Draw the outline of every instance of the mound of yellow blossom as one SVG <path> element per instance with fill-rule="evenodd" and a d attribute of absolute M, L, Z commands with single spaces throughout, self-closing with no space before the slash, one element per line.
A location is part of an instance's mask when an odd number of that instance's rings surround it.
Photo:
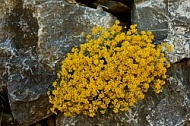
<path fill-rule="evenodd" d="M 86 44 L 81 44 L 79 48 L 72 48 L 72 52 L 67 54 L 67 57 L 62 62 L 61 70 L 57 74 L 57 78 L 53 84 L 53 90 L 47 92 L 49 97 L 49 101 L 52 105 L 51 111 L 55 113 L 59 111 L 63 112 L 65 116 L 70 116 L 81 113 L 93 117 L 98 114 L 107 114 L 112 112 L 117 113 L 120 111 L 126 111 L 128 107 L 132 106 L 139 100 L 144 99 L 146 93 L 151 86 L 156 93 L 160 93 L 162 87 L 165 83 L 167 67 L 170 67 L 170 64 L 166 62 L 166 59 L 163 52 L 163 48 L 164 44 L 155 46 L 152 42 L 154 37 L 150 31 L 142 31 L 139 35 L 136 28 L 137 24 L 131 26 L 127 32 L 123 32 L 118 20 L 112 27 L 105 30 L 99 26 L 92 29 L 92 33 L 86 36 Z M 167 48 L 171 50 L 171 46 Z"/>

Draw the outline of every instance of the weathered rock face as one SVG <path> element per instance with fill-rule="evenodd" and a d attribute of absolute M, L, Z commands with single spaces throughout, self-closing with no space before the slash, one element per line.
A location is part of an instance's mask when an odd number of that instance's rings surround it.
<path fill-rule="evenodd" d="M 173 50 L 172 53 L 168 54 L 167 57 L 170 62 L 174 63 L 179 61 L 183 59 L 184 58 L 189 58 L 190 56 L 190 18 L 189 13 L 190 15 L 189 9 L 190 7 L 189 0 L 145 0 L 147 1 L 141 0 L 135 0 L 133 5 L 132 12 L 132 22 L 138 24 L 138 29 L 141 30 L 150 30 L 154 33 L 156 42 L 160 42 L 164 40 L 165 38 L 165 41 L 173 46 Z"/>
<path fill-rule="evenodd" d="M 0 70 L 2 74 L 0 76 L 0 92 L 8 92 L 9 100 L 13 116 L 21 125 L 30 125 L 42 119 L 46 118 L 52 114 L 50 111 L 50 105 L 46 93 L 48 88 L 55 79 L 59 64 L 64 57 L 65 54 L 70 51 L 71 47 L 76 46 L 84 42 L 81 36 L 81 31 L 89 32 L 91 28 L 100 25 L 107 27 L 113 24 L 116 18 L 105 12 L 98 10 L 80 6 L 79 5 L 69 4 L 63 0 L 52 0 L 54 1 L 47 0 L 43 1 L 39 0 L 15 0 L 13 1 L 1 0 L 1 4 L 0 8 L 1 10 L 0 31 L 0 61 L 1 66 Z"/>
<path fill-rule="evenodd" d="M 81 33 L 84 31 L 85 32 L 89 31 L 91 27 L 98 25 L 102 25 L 103 27 L 107 27 L 114 23 L 114 19 L 110 14 L 97 10 L 72 4 L 67 4 L 63 2 L 59 1 L 60 2 L 44 3 L 36 6 L 34 16 L 37 18 L 39 26 L 38 35 L 38 47 L 37 51 L 39 60 L 44 64 L 50 68 L 50 70 L 54 69 L 55 67 L 56 62 L 61 61 L 59 60 L 63 58 L 63 54 L 65 54 L 70 51 L 71 47 L 76 46 L 85 41 L 82 41 Z M 26 1 L 26 5 L 28 4 Z"/>
<path fill-rule="evenodd" d="M 167 37 L 168 27 L 168 17 L 167 2 L 169 1 L 165 0 L 135 0 L 132 6 L 132 12 L 131 17 L 132 23 L 137 23 L 138 25 L 138 29 L 141 30 L 151 30 L 155 36 L 156 39 L 158 40 L 162 40 L 166 38 Z"/>
<path fill-rule="evenodd" d="M 30 125 L 36 122 L 52 115 L 46 92 L 48 88 L 52 83 L 56 77 L 56 73 L 60 66 L 60 62 L 73 46 L 77 46 L 84 41 L 80 34 L 83 32 L 89 32 L 92 27 L 99 25 L 107 27 L 114 23 L 115 18 L 108 13 L 103 11 L 81 6 L 77 4 L 70 4 L 62 0 L 0 0 L 0 74 L 0 93 L 7 93 L 9 98 L 10 105 L 13 116 L 21 125 Z M 190 69 L 190 54 L 189 50 L 190 36 L 190 15 L 189 11 L 190 5 L 188 0 L 134 0 L 132 11 L 132 21 L 138 24 L 138 30 L 152 30 L 155 36 L 155 42 L 160 42 L 164 40 L 173 46 L 173 51 L 167 54 L 168 60 L 173 63 L 168 72 L 169 77 L 166 84 L 163 88 L 162 92 L 158 95 L 151 91 L 147 93 L 146 98 L 135 105 L 126 112 L 121 113 L 107 117 L 103 117 L 99 119 L 86 117 L 81 115 L 70 118 L 59 114 L 56 118 L 56 126 L 66 125 L 89 126 L 103 125 L 104 126 L 113 126 L 117 125 L 124 126 L 170 126 L 189 125 L 190 114 L 190 87 L 189 83 Z M 118 0 L 123 3 L 127 1 Z"/>
<path fill-rule="evenodd" d="M 169 28 L 168 36 L 166 40 L 169 43 L 173 45 L 173 49 L 172 54 L 169 54 L 168 56 L 168 60 L 170 60 L 170 62 L 176 62 L 181 60 L 184 58 L 190 58 L 190 3 L 189 5 L 190 1 L 188 0 L 181 0 L 175 1 L 169 0 L 168 5 L 169 15 L 169 19 L 168 24 Z"/>
<path fill-rule="evenodd" d="M 147 120 L 151 126 L 155 125 L 159 125 L 178 126 L 190 124 L 188 121 L 190 117 L 190 87 L 189 83 L 190 67 L 190 60 L 185 60 L 181 63 L 177 63 L 173 65 L 172 66 L 169 71 L 170 78 L 169 76 L 168 81 L 168 85 L 165 86 L 163 90 L 163 92 L 160 97 L 160 101 L 156 103 L 155 102 L 155 107 L 151 109 L 149 114 L 146 117 Z"/>
<path fill-rule="evenodd" d="M 94 126 L 97 125 L 106 125 L 137 126 L 182 126 L 189 125 L 190 114 L 190 87 L 189 83 L 190 69 L 190 60 L 188 59 L 190 54 L 189 39 L 190 22 L 189 13 L 188 9 L 190 8 L 189 0 L 180 0 L 176 1 L 166 0 L 136 0 L 133 5 L 132 12 L 132 21 L 138 24 L 138 30 L 152 30 L 155 36 L 155 43 L 158 42 L 159 43 L 164 40 L 173 46 L 173 51 L 167 55 L 168 61 L 173 63 L 171 67 L 168 71 L 169 76 L 166 84 L 163 88 L 162 92 L 158 95 L 151 91 L 148 92 L 145 99 L 141 101 L 139 101 L 136 105 L 126 112 L 117 114 L 110 117 L 104 117 L 100 119 L 94 119 L 82 116 L 77 116 L 70 118 L 61 116 L 61 114 L 57 116 L 56 125 L 69 125 L 86 126 L 90 125 Z"/>
<path fill-rule="evenodd" d="M 131 124 L 126 122 L 123 121 L 125 120 L 121 120 L 122 115 L 118 115 L 118 118 L 114 116 L 107 117 L 103 117 L 99 118 L 99 119 L 95 117 L 96 118 L 92 118 L 81 115 L 76 116 L 72 117 L 64 117 L 63 114 L 59 114 L 56 118 L 56 126 L 64 126 L 66 125 L 73 126 L 71 125 L 76 126 L 118 126 L 116 125 L 123 126 L 131 126 Z"/>
<path fill-rule="evenodd" d="M 14 1 L 10 2 L 6 2 L 3 0 L 1 0 L 0 3 L 1 3 L 0 6 L 0 73 L 3 73 L 1 74 L 0 75 L 0 93 L 3 93 L 7 91 L 6 87 L 6 83 L 8 71 L 7 67 L 6 66 L 10 63 L 6 62 L 8 61 L 10 56 L 11 56 L 11 52 L 13 51 L 10 41 L 10 39 L 12 35 L 12 34 L 9 33 L 7 26 L 7 18 L 9 17 L 8 12 L 9 14 L 9 11 L 13 10 L 14 6 L 15 8 L 15 3 Z"/>

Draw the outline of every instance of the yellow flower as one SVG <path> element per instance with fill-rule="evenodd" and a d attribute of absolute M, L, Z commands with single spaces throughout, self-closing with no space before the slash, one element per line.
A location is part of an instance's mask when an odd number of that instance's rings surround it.
<path fill-rule="evenodd" d="M 152 35 L 152 32 L 151 31 L 147 31 L 147 35 Z"/>
<path fill-rule="evenodd" d="M 72 48 L 71 52 L 75 53 L 76 52 L 78 51 L 78 48 Z"/>
<path fill-rule="evenodd" d="M 120 22 L 121 21 L 117 20 L 115 22 L 116 25 L 120 24 Z"/>
<path fill-rule="evenodd" d="M 91 35 L 87 35 L 86 38 L 89 39 L 91 38 Z"/>
<path fill-rule="evenodd" d="M 94 117 L 95 115 L 96 114 L 92 112 L 88 114 L 90 117 Z"/>
<path fill-rule="evenodd" d="M 172 45 L 171 44 L 167 46 L 167 50 L 168 52 L 172 52 Z"/>
<path fill-rule="evenodd" d="M 143 91 L 146 92 L 147 92 L 149 88 L 149 84 L 147 83 L 146 83 L 142 85 Z"/>
<path fill-rule="evenodd" d="M 129 108 L 126 107 L 122 107 L 124 108 L 120 108 L 120 111 L 125 111 Z"/>
<path fill-rule="evenodd" d="M 101 114 L 105 114 L 105 110 L 101 110 L 100 112 Z"/>
<path fill-rule="evenodd" d="M 82 31 L 81 36 L 84 37 L 85 35 L 84 31 L 83 33 Z"/>
<path fill-rule="evenodd" d="M 101 26 L 97 26 L 97 27 L 92 29 L 92 35 L 96 35 L 98 32 L 102 30 L 102 27 Z"/>
<path fill-rule="evenodd" d="M 165 53 L 162 51 L 166 49 L 166 44 L 156 45 L 152 44 L 153 36 L 151 31 L 142 31 L 138 34 L 136 24 L 132 25 L 129 30 L 123 33 L 121 25 L 119 26 L 120 21 L 116 21 L 114 25 L 110 28 L 104 29 L 100 26 L 92 29 L 91 34 L 86 34 L 86 43 L 80 45 L 80 47 L 73 47 L 63 60 L 61 66 L 61 70 L 57 74 L 57 79 L 52 83 L 53 89 L 47 92 L 49 99 L 49 101 L 52 105 L 51 111 L 55 113 L 58 111 L 63 112 L 65 116 L 71 116 L 82 113 L 91 117 L 95 117 L 97 113 L 102 114 L 109 112 L 117 113 L 120 111 L 126 111 L 128 107 L 133 106 L 138 101 L 144 99 L 146 93 L 151 86 L 156 93 L 160 93 L 162 87 L 165 83 L 167 69 L 170 65 L 165 58 Z M 169 52 L 171 47 L 167 46 Z M 84 36 L 84 32 L 80 34 Z"/>
<path fill-rule="evenodd" d="M 136 29 L 137 25 L 138 24 L 133 24 L 135 25 L 131 25 L 130 28 L 132 29 Z"/>
<path fill-rule="evenodd" d="M 50 91 L 47 91 L 47 95 L 50 95 Z"/>
<path fill-rule="evenodd" d="M 144 35 L 147 33 L 145 31 L 141 31 L 141 34 Z"/>
<path fill-rule="evenodd" d="M 130 36 L 131 35 L 131 31 L 127 31 L 127 34 L 126 35 Z"/>
<path fill-rule="evenodd" d="M 169 68 L 170 67 L 170 63 L 167 63 L 166 67 Z"/>
<path fill-rule="evenodd" d="M 118 109 L 114 108 L 113 111 L 114 113 L 118 113 Z"/>

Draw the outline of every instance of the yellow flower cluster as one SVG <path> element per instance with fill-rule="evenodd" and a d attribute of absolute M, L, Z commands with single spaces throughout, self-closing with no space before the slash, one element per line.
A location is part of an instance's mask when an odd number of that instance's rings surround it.
<path fill-rule="evenodd" d="M 132 106 L 139 100 L 144 99 L 146 93 L 151 86 L 157 94 L 160 92 L 162 87 L 165 83 L 167 67 L 171 65 L 165 61 L 166 59 L 162 50 L 162 45 L 155 46 L 152 42 L 154 37 L 150 31 L 142 31 L 139 35 L 136 28 L 137 25 L 132 25 L 127 32 L 123 32 L 118 20 L 112 27 L 105 30 L 100 26 L 92 29 L 92 33 L 86 36 L 86 44 L 81 44 L 79 48 L 72 48 L 72 52 L 67 54 L 67 57 L 62 62 L 61 70 L 57 74 L 57 78 L 53 84 L 53 90 L 47 92 L 51 104 L 53 104 L 51 111 L 55 113 L 59 110 L 64 113 L 65 116 L 70 116 L 82 113 L 91 117 L 93 117 L 98 114 L 107 114 L 111 112 L 117 113 L 120 111 L 126 111 L 128 107 Z M 170 51 L 172 49 L 168 47 Z"/>

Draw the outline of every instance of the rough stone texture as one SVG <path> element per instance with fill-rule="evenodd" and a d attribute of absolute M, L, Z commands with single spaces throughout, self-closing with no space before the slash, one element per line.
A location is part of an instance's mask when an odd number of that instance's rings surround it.
<path fill-rule="evenodd" d="M 110 26 L 116 19 L 106 12 L 81 6 L 77 4 L 69 4 L 63 0 L 0 0 L 0 74 L 0 93 L 8 93 L 9 101 L 13 116 L 22 126 L 27 126 L 48 117 L 52 114 L 49 109 L 50 107 L 46 93 L 47 89 L 51 85 L 55 78 L 56 73 L 60 66 L 60 62 L 64 57 L 66 53 L 70 51 L 71 47 L 76 46 L 84 42 L 80 35 L 82 31 L 89 32 L 91 28 L 97 25 Z M 189 83 L 190 69 L 189 51 L 190 35 L 190 15 L 189 11 L 190 5 L 190 0 L 134 0 L 133 9 L 132 13 L 133 21 L 137 23 L 139 30 L 152 30 L 156 37 L 155 42 L 165 41 L 173 45 L 173 51 L 167 55 L 168 60 L 173 63 L 168 72 L 169 76 L 167 84 L 163 88 L 162 92 L 158 95 L 151 91 L 147 93 L 147 97 L 125 112 L 98 119 L 81 116 L 76 116 L 71 118 L 65 117 L 60 113 L 56 118 L 56 125 L 60 126 L 64 125 L 89 126 L 95 126 L 99 125 L 106 126 L 149 126 L 185 126 L 190 125 L 190 87 Z"/>
<path fill-rule="evenodd" d="M 184 58 L 189 58 L 190 56 L 190 8 L 190 0 L 139 0 L 135 0 L 133 4 L 132 13 L 132 22 L 138 24 L 138 29 L 141 30 L 151 30 L 155 36 L 155 42 L 160 42 L 164 40 L 165 38 L 165 41 L 173 46 L 173 52 L 167 55 L 168 61 L 172 62 L 173 63 L 178 62 Z"/>
<path fill-rule="evenodd" d="M 3 113 L 1 111 L 0 115 L 1 119 L 0 120 L 0 125 L 3 126 L 19 126 L 19 124 L 17 124 L 11 114 Z"/>
<path fill-rule="evenodd" d="M 46 93 L 48 88 L 52 83 L 56 77 L 56 73 L 59 68 L 59 63 L 64 57 L 66 53 L 70 51 L 71 47 L 76 46 L 84 42 L 81 36 L 81 31 L 89 32 L 91 28 L 100 25 L 107 27 L 113 24 L 116 18 L 105 12 L 98 10 L 73 4 L 69 4 L 63 0 L 0 0 L 0 10 L 0 70 L 2 74 L 0 76 L 0 92 L 4 93 L 8 91 L 9 102 L 13 116 L 20 124 L 21 126 L 25 125 L 28 126 L 51 115 L 49 102 Z"/>
<path fill-rule="evenodd" d="M 170 77 L 168 79 L 168 84 L 164 87 L 163 92 L 160 97 L 160 100 L 155 102 L 154 107 L 154 109 L 152 105 L 152 108 L 149 113 L 146 117 L 147 120 L 151 126 L 158 125 L 177 126 L 188 125 L 186 124 L 190 125 L 188 121 L 190 118 L 190 87 L 189 83 L 190 81 L 189 77 L 190 73 L 190 60 L 184 60 L 183 62 L 174 64 L 170 69 L 168 73 L 169 73 Z"/>
<path fill-rule="evenodd" d="M 151 30 L 155 36 L 155 42 L 160 42 L 164 40 L 173 46 L 173 51 L 167 55 L 168 61 L 173 63 L 171 67 L 168 71 L 169 78 L 168 78 L 167 83 L 163 88 L 162 92 L 157 96 L 153 91 L 149 91 L 146 96 L 147 96 L 144 100 L 140 101 L 133 107 L 129 111 L 112 116 L 108 118 L 104 117 L 99 120 L 86 117 L 82 116 L 76 116 L 71 118 L 67 117 L 63 117 L 61 114 L 57 116 L 56 125 L 70 125 L 82 126 L 93 125 L 91 126 L 100 125 L 110 125 L 133 126 L 185 126 L 190 125 L 190 87 L 189 82 L 190 70 L 189 49 L 190 51 L 189 45 L 190 41 L 189 36 L 190 36 L 189 32 L 190 28 L 189 17 L 190 0 L 175 0 L 171 1 L 163 0 L 135 0 L 133 6 L 132 17 L 134 22 L 138 24 L 138 30 Z"/>
<path fill-rule="evenodd" d="M 50 3 L 46 2 L 36 6 L 36 10 L 34 14 L 38 21 L 39 26 L 38 35 L 39 38 L 38 43 L 38 49 L 37 49 L 39 60 L 45 65 L 53 69 L 55 68 L 55 63 L 59 61 L 63 58 L 63 54 L 65 54 L 70 51 L 71 47 L 76 46 L 83 42 L 82 38 L 80 33 L 84 32 L 88 32 L 91 27 L 98 25 L 102 25 L 103 27 L 107 27 L 114 23 L 114 21 L 113 17 L 109 14 L 99 10 L 84 7 L 73 4 L 67 4 L 60 1 L 61 2 L 52 2 Z"/>
<path fill-rule="evenodd" d="M 124 122 L 125 121 L 120 118 L 123 116 L 119 115 L 119 118 L 118 118 L 114 116 L 107 117 L 103 117 L 99 118 L 99 119 L 95 117 L 96 118 L 92 118 L 81 115 L 79 115 L 72 117 L 64 117 L 63 114 L 59 114 L 56 118 L 56 126 L 67 126 L 65 125 L 70 126 L 133 126 L 130 123 Z"/>
<path fill-rule="evenodd" d="M 168 27 L 168 19 L 167 0 L 134 0 L 132 7 L 131 17 L 132 23 L 137 23 L 138 25 L 138 30 L 151 30 L 155 36 L 156 39 L 158 40 L 162 40 L 167 37 Z"/>
<path fill-rule="evenodd" d="M 7 91 L 7 84 L 6 86 L 7 81 L 9 68 L 8 67 L 10 63 L 10 59 L 8 59 L 12 56 L 10 55 L 14 55 L 14 46 L 11 41 L 11 40 L 7 38 L 5 41 L 0 43 L 0 74 L 1 72 L 0 77 L 0 93 L 5 94 Z"/>
<path fill-rule="evenodd" d="M 16 3 L 15 0 L 11 1 L 4 0 L 0 0 L 0 31 L 0 73 L 3 73 L 1 74 L 0 75 L 0 93 L 4 93 L 7 92 L 6 85 L 7 76 L 8 70 L 6 66 L 8 65 L 8 61 L 12 51 L 12 48 L 10 43 L 10 39 L 12 35 L 11 33 L 10 35 L 7 25 L 7 20 L 9 16 L 9 12 L 12 11 L 15 6 Z"/>
<path fill-rule="evenodd" d="M 173 49 L 172 53 L 168 55 L 168 60 L 171 62 L 177 62 L 183 59 L 184 58 L 190 58 L 190 4 L 190 0 L 175 0 L 177 1 L 172 0 L 168 0 L 169 22 L 168 20 L 168 22 L 169 30 L 167 39 L 168 43 L 172 44 L 173 48 Z"/>

